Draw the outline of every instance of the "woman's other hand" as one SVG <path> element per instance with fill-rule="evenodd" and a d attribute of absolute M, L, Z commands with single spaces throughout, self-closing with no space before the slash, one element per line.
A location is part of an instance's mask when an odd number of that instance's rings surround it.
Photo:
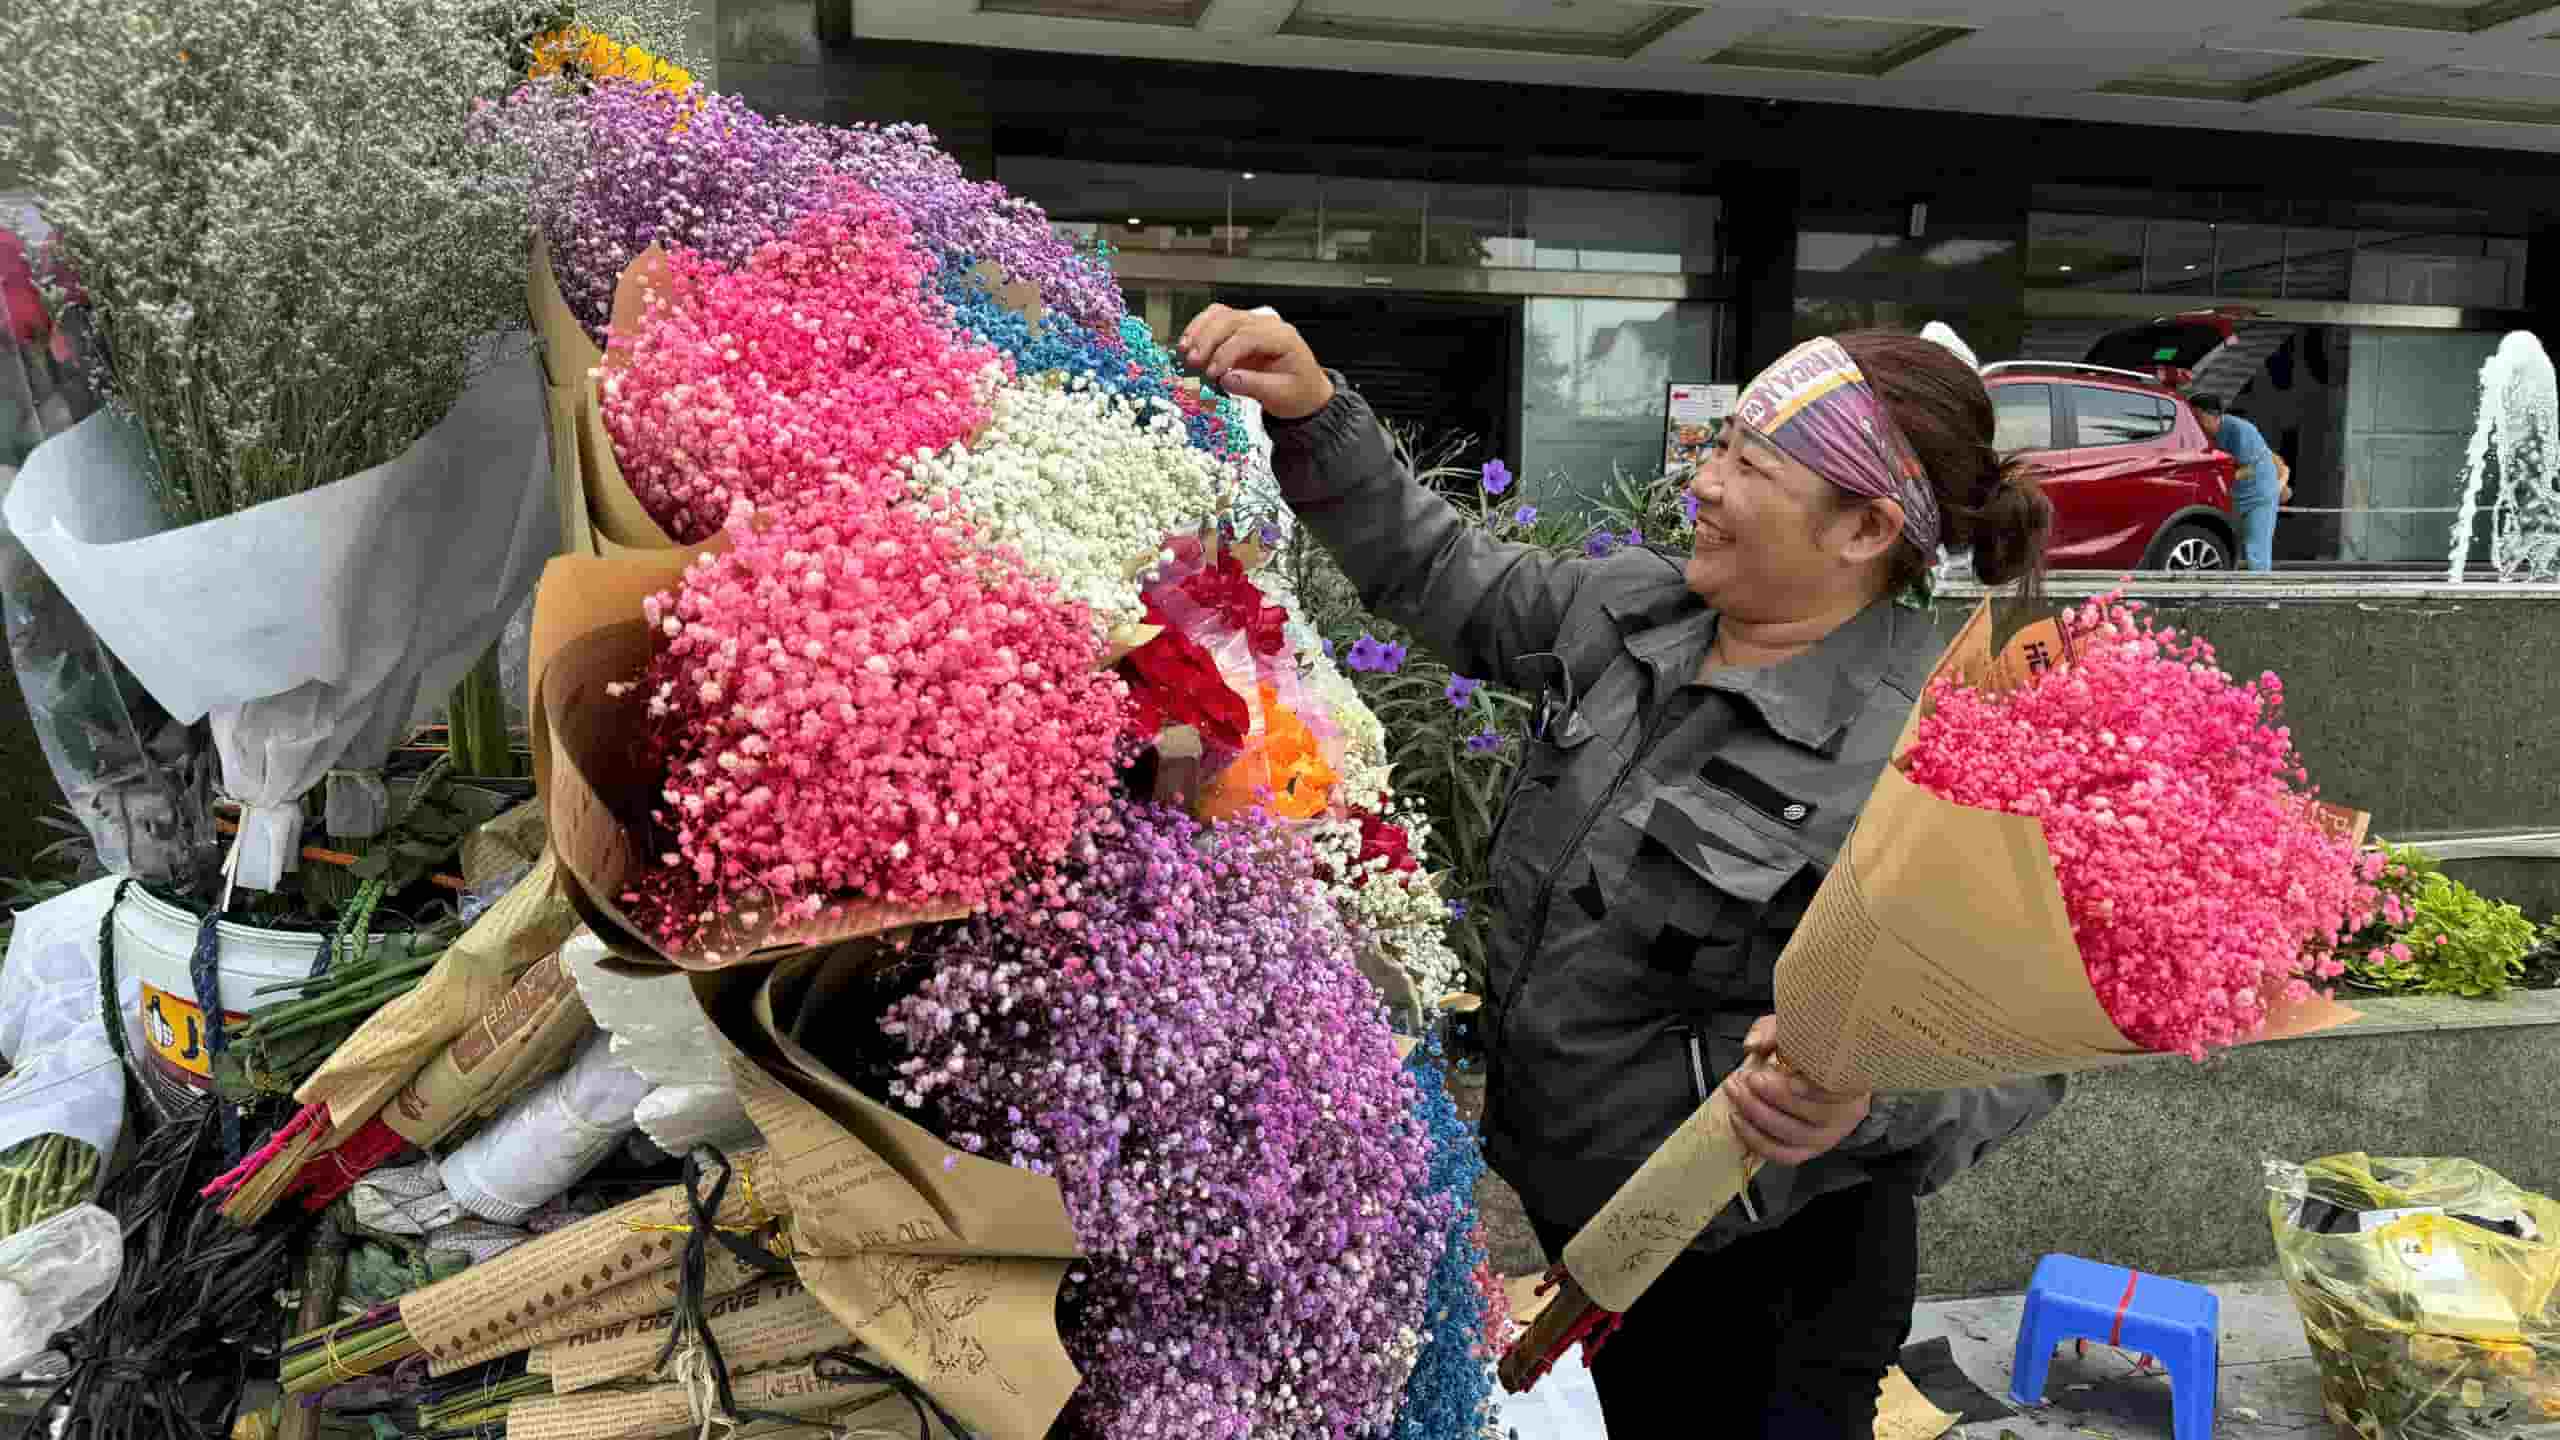
<path fill-rule="evenodd" d="M 1799 1074 L 1761 1060 L 1775 1049 L 1776 1018 L 1764 1017 L 1755 1024 L 1745 1042 L 1754 1059 L 1728 1076 L 1723 1086 L 1735 1111 L 1735 1129 L 1746 1148 L 1768 1164 L 1800 1166 L 1836 1148 L 1868 1115 L 1871 1097 L 1868 1093 L 1836 1094 L 1819 1089 Z"/>
<path fill-rule="evenodd" d="M 1241 312 L 1224 305 L 1212 305 L 1193 319 L 1177 343 L 1183 362 L 1232 394 L 1255 400 L 1277 420 L 1300 420 L 1323 410 L 1334 396 L 1334 385 L 1299 332 L 1276 315 Z"/>

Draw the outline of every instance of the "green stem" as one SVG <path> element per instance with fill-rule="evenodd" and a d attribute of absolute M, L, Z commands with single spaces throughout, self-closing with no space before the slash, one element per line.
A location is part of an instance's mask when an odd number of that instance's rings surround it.
<path fill-rule="evenodd" d="M 497 647 L 494 643 L 451 693 L 449 705 L 449 735 L 456 771 L 467 776 L 513 779 L 515 775 L 515 758 L 508 729 L 504 691 L 500 679 Z"/>

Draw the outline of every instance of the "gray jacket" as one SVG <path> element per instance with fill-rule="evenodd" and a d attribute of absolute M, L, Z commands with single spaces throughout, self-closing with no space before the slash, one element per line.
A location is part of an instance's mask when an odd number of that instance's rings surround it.
<path fill-rule="evenodd" d="M 1541 1221 L 1581 1227 L 1740 1060 L 1747 1029 L 1774 1008 L 1773 967 L 1876 780 L 1938 649 L 1927 615 L 1882 600 L 1800 657 L 1764 670 L 1725 671 L 1695 683 L 1718 624 L 1670 560 L 1637 547 L 1599 559 L 1560 559 L 1474 528 L 1398 466 L 1369 407 L 1337 378 L 1338 398 L 1316 417 L 1273 425 L 1275 473 L 1298 518 L 1333 551 L 1372 609 L 1407 627 L 1454 669 L 1539 698 L 1532 738 L 1497 822 L 1490 859 L 1499 899 L 1489 959 L 1487 1156 Z M 1712 1250 L 1749 1229 L 1773 1227 L 1814 1197 L 1887 1173 L 1932 1191 L 2055 1107 L 2064 1085 L 2054 1078 L 1983 1090 L 1884 1096 L 1843 1147 L 1799 1169 L 1767 1168 L 1754 1184 L 1757 1226 L 1732 1205 L 1698 1243 Z"/>

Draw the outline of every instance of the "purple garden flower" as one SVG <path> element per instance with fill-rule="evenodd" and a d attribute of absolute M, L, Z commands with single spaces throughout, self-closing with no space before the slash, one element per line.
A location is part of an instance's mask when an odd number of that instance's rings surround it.
<path fill-rule="evenodd" d="M 1623 544 L 1629 547 L 1641 547 L 1645 542 L 1645 538 L 1640 528 L 1631 528 L 1623 538 Z"/>
<path fill-rule="evenodd" d="M 1512 517 L 1515 524 L 1524 528 L 1532 526 L 1536 523 L 1538 515 L 1536 507 L 1529 505 L 1522 505 L 1515 510 Z"/>
<path fill-rule="evenodd" d="M 1466 901 L 1462 899 L 1456 899 L 1448 902 L 1448 909 L 1449 917 L 1453 922 L 1463 920 L 1468 912 L 1468 906 Z"/>
<path fill-rule="evenodd" d="M 1603 528 L 1593 530 L 1586 539 L 1584 546 L 1585 554 L 1592 558 L 1601 558 L 1610 554 L 1618 545 L 1618 538 Z"/>
<path fill-rule="evenodd" d="M 1353 645 L 1344 663 L 1354 671 L 1389 674 L 1398 672 L 1407 658 L 1408 648 L 1401 644 L 1382 642 L 1365 632 Z"/>
<path fill-rule="evenodd" d="M 1119 803 L 1010 916 L 949 928 L 918 942 L 919 988 L 889 1008 L 880 1029 L 902 1053 L 894 1097 L 955 1145 L 1055 1177 L 1087 1258 L 1063 1296 L 1064 1342 L 1085 1378 L 1064 1419 L 1064 1435 L 1339 1440 L 1387 1433 L 1407 1386 L 1412 1350 L 1397 1360 L 1399 1334 L 1429 1329 L 1424 1299 L 1443 1260 L 1461 1197 L 1438 1186 L 1430 1119 L 1303 841 L 1259 814 L 1205 828 L 1174 809 Z"/>
<path fill-rule="evenodd" d="M 1493 753 L 1501 748 L 1503 742 L 1500 733 L 1489 728 L 1467 738 L 1466 747 L 1470 754 L 1481 755 Z"/>
<path fill-rule="evenodd" d="M 1500 496 L 1509 489 L 1513 481 L 1512 475 L 1503 461 L 1496 459 L 1486 462 L 1481 471 L 1481 487 L 1487 495 Z"/>
<path fill-rule="evenodd" d="M 1693 492 L 1683 492 L 1680 503 L 1686 523 L 1694 526 L 1697 522 L 1700 503 L 1698 496 Z"/>
<path fill-rule="evenodd" d="M 1453 674 L 1444 689 L 1444 696 L 1452 707 L 1462 711 L 1470 707 L 1483 684 L 1481 680 Z"/>

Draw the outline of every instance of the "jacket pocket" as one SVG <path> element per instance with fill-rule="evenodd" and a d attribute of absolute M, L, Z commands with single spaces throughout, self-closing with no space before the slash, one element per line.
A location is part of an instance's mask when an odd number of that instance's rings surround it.
<path fill-rule="evenodd" d="M 1751 964 L 1755 950 L 1766 949 L 1772 960 L 1799 916 L 1789 887 L 1814 863 L 1804 853 L 1727 814 L 1703 794 L 1666 786 L 1622 809 L 1619 818 L 1637 832 L 1625 888 L 1624 920 L 1649 969 L 1685 979 L 1707 992 L 1696 998 L 1708 1002 L 1751 1002 L 1755 997 L 1736 993 L 1761 967 Z"/>

